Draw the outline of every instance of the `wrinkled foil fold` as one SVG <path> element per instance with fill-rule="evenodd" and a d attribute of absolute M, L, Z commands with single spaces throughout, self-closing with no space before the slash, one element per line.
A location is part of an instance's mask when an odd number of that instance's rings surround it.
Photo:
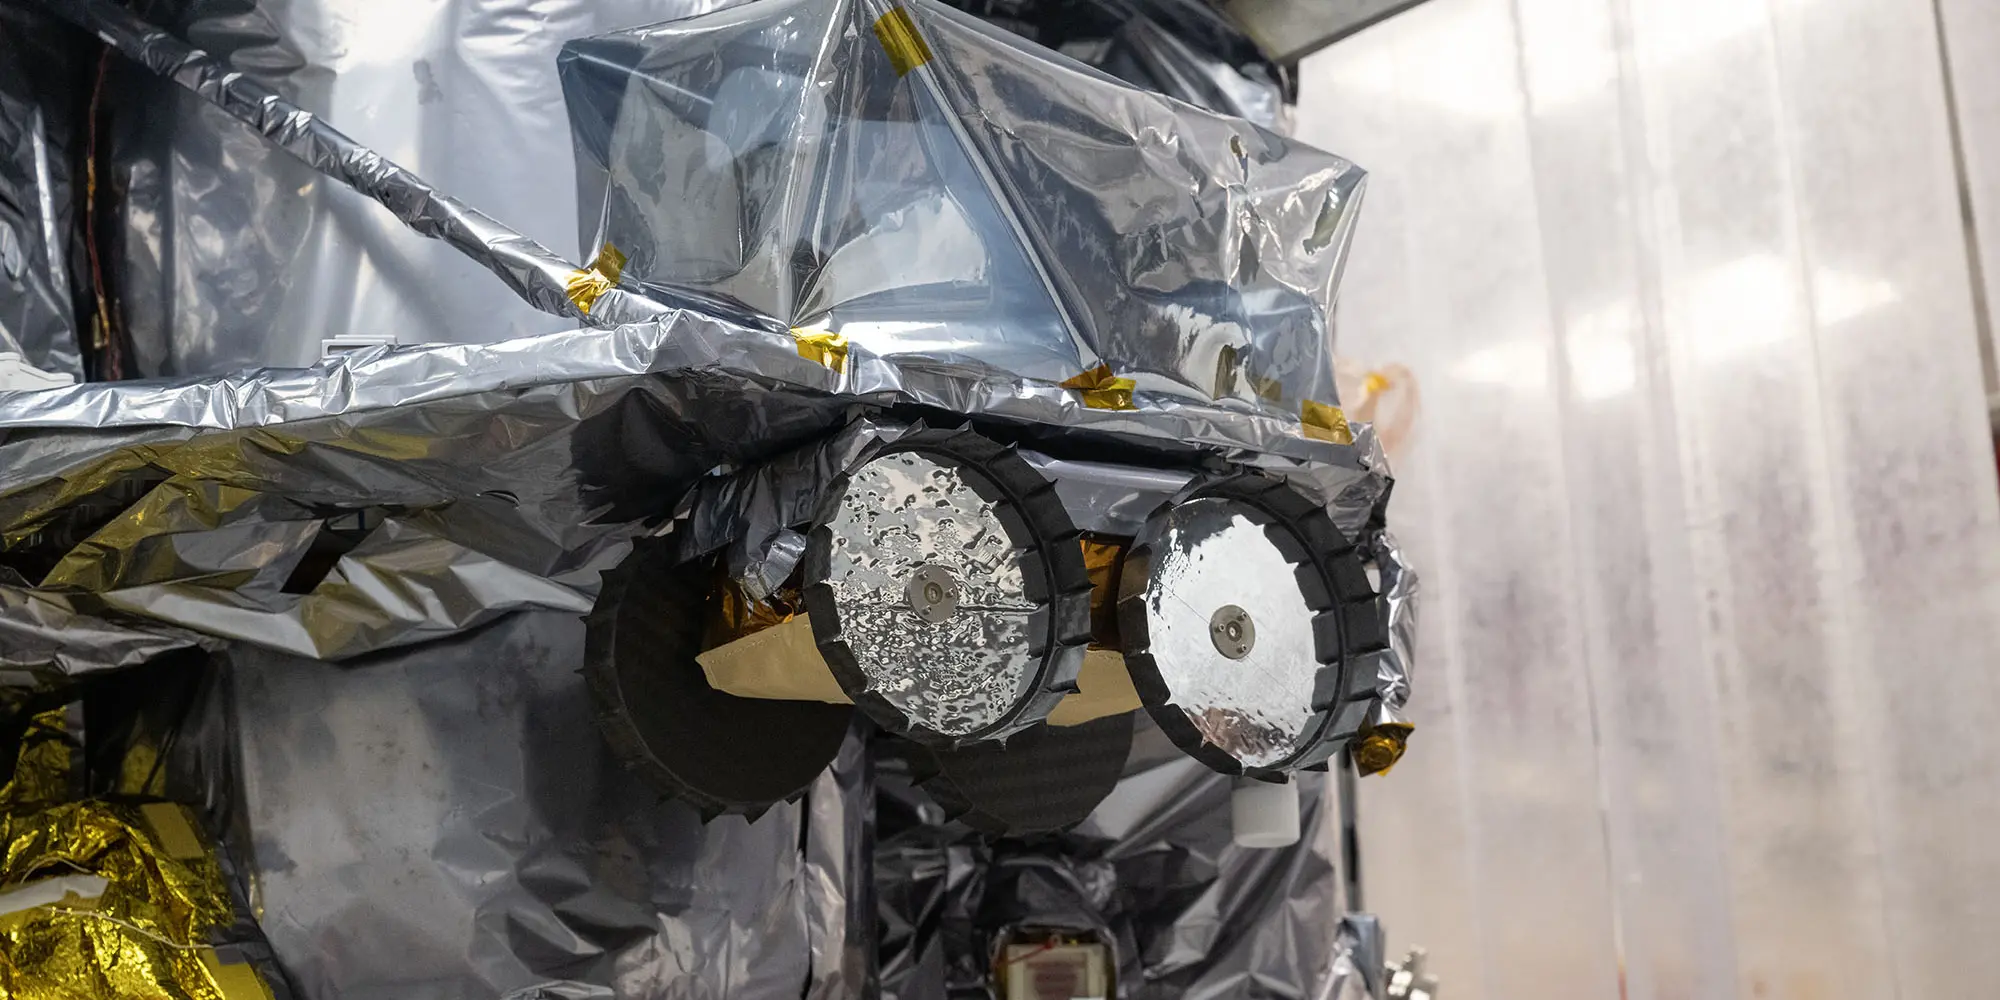
<path fill-rule="evenodd" d="M 80 797 L 76 768 L 82 741 L 69 706 L 36 711 L 23 706 L 25 729 L 19 733 L 9 780 L 0 792 L 0 881 L 18 899 L 42 885 L 54 889 L 0 914 L 0 992 L 16 1000 L 72 1000 L 76 998 L 170 997 L 203 1000 L 288 1000 L 291 994 L 282 973 L 245 964 L 245 949 L 269 963 L 253 926 L 242 920 L 224 867 L 194 813 L 178 804 Z"/>
<path fill-rule="evenodd" d="M 977 364 L 1073 389 L 1088 407 L 1117 411 L 1145 409 L 1144 393 L 1274 415 L 1311 436 L 1319 427 L 1301 415 L 1338 414 L 1331 377 L 1329 319 L 1366 178 L 1356 165 L 1251 123 L 1145 91 L 932 0 L 843 0 L 817 4 L 759 4 L 568 42 L 559 63 L 574 132 L 590 242 L 625 250 L 627 285 L 667 301 L 703 302 L 752 326 L 810 331 L 890 358 L 913 357 Z M 1169 43 L 1152 37 L 1137 48 L 1156 52 Z"/>
<path fill-rule="evenodd" d="M 69 270 L 72 237 L 81 204 L 71 179 L 71 153 L 79 145 L 72 123 L 83 121 L 82 95 L 73 85 L 89 61 L 87 45 L 33 7 L 11 6 L 0 11 L 0 353 L 18 354 L 30 367 L 82 378 L 81 341 Z"/>
<path fill-rule="evenodd" d="M 1133 107 L 1160 109 L 1081 66 L 1048 63 L 988 29 L 922 2 L 903 17 L 929 57 L 895 67 L 903 113 L 976 160 L 1015 163 L 1010 178 L 981 177 L 1000 217 L 1059 321 L 1031 365 L 996 338 L 954 350 L 902 342 L 849 320 L 884 291 L 909 323 L 932 321 L 924 283 L 773 310 L 705 285 L 571 263 L 356 142 L 295 102 L 103 0 L 48 0 L 49 5 L 420 233 L 454 246 L 539 310 L 599 327 L 478 344 L 366 350 L 308 369 L 267 368 L 208 378 L 0 395 L 0 678 L 11 684 L 99 678 L 193 649 L 226 661 L 231 683 L 190 727 L 231 762 L 197 776 L 206 806 L 231 813 L 232 853 L 243 856 L 274 955 L 307 996 L 788 998 L 865 996 L 880 953 L 886 995 L 925 998 L 933 970 L 968 988 L 981 922 L 999 915 L 1078 920 L 1115 938 L 1140 996 L 1224 997 L 1277 981 L 1340 999 L 1379 993 L 1380 933 L 1338 915 L 1324 837 L 1281 852 L 1236 852 L 1213 799 L 1222 780 L 1177 755 L 1138 766 L 1065 854 L 1013 854 L 939 830 L 874 840 L 871 753 L 858 736 L 802 802 L 705 827 L 610 765 L 592 727 L 588 694 L 573 673 L 598 576 L 643 535 L 674 531 L 690 546 L 732 547 L 727 567 L 747 595 L 775 592 L 799 560 L 801 515 L 856 453 L 912 416 L 976 420 L 1021 438 L 1082 529 L 1128 535 L 1200 468 L 1247 465 L 1289 478 L 1373 547 L 1391 612 L 1392 654 L 1375 660 L 1375 719 L 1400 720 L 1414 622 L 1414 582 L 1381 526 L 1389 476 L 1370 427 L 1315 441 L 1306 402 L 1334 405 L 1325 324 L 1363 178 L 1348 164 L 1211 116 L 1179 118 L 1217 141 L 1170 148 L 1115 124 Z M 1099 216 L 1137 191 L 1098 181 L 1062 145 L 1084 139 L 1168 162 L 1163 213 L 1121 231 L 1151 241 L 1153 263 L 1204 245 L 1229 248 L 1215 274 L 1123 266 L 1115 239 L 1076 246 L 1023 218 L 1039 202 Z M 894 228 L 867 227 L 852 240 L 772 242 L 762 263 L 807 271 Z M 225 878 L 199 905 L 218 928 L 233 918 Z M 141 830 L 107 813 L 94 836 L 139 845 Z M 253 334 L 314 343 L 330 331 L 310 322 Z M 1140 899 L 1166 873 L 1186 899 Z M 1272 207 L 1291 183 L 1303 215 Z M 1033 129 L 1056 145 L 1008 150 Z M 884 4 L 825 5 L 881 17 Z M 1171 199 L 1198 189 L 1203 213 Z M 419 323 L 391 337 L 432 340 Z"/>
<path fill-rule="evenodd" d="M 858 351 L 843 374 L 799 358 L 783 337 L 730 328 L 721 321 L 684 313 L 670 321 L 503 343 L 371 350 L 306 370 L 266 370 L 192 382 L 96 384 L 0 397 L 0 536 L 13 551 L 42 546 L 55 563 L 36 583 L 92 614 L 114 613 L 333 660 L 449 634 L 519 608 L 587 609 L 599 573 L 716 466 L 766 454 L 839 428 L 856 405 L 894 401 L 1005 420 L 1074 450 L 1072 439 L 1142 438 L 1171 455 L 1197 456 L 1197 445 L 1288 476 L 1328 501 L 1343 520 L 1366 519 L 1387 486 L 1380 468 L 1358 467 L 1363 453 L 1305 440 L 1267 417 L 1167 401 L 1134 413 L 1090 409 L 1065 391 L 951 366 L 893 365 Z M 1109 524 L 1150 507 L 1149 482 L 1173 478 L 1136 471 L 1123 478 L 1086 463 L 1060 482 L 1088 523 Z M 300 568 L 344 531 L 356 537 L 316 574 Z M 761 544 L 795 515 L 736 536 Z"/>
<path fill-rule="evenodd" d="M 798 803 L 778 803 L 754 823 L 730 816 L 704 824 L 694 808 L 668 800 L 613 759 L 597 734 L 592 697 L 574 667 L 583 653 L 584 625 L 574 614 L 530 611 L 426 646 L 391 650 L 343 665 L 245 647 L 231 653 L 232 693 L 203 711 L 236 719 L 231 748 L 243 775 L 237 801 L 271 947 L 305 996 L 456 1000 L 467 997 L 785 1000 L 852 997 L 872 946 L 872 927 L 856 920 L 849 897 L 863 883 L 867 757 L 854 740 Z"/>
<path fill-rule="evenodd" d="M 1245 850 L 1231 843 L 1227 778 L 1182 755 L 1143 719 L 1123 781 L 1080 827 L 1067 833 L 1029 840 L 989 837 L 942 820 L 939 808 L 905 777 L 887 773 L 878 779 L 877 874 L 882 996 L 887 1000 L 984 995 L 994 940 L 1013 928 L 1044 928 L 1089 933 L 1113 947 L 1121 996 L 1129 1000 L 1214 1000 L 1246 996 L 1323 1000 L 1380 1000 L 1381 942 L 1372 918 L 1340 913 L 1332 796 L 1316 777 L 1301 781 L 1303 837 L 1292 848 Z"/>
<path fill-rule="evenodd" d="M 612 287 L 601 288 L 587 309 L 568 292 L 573 276 L 586 271 L 430 184 L 264 85 L 105 0 L 40 0 L 45 6 L 91 32 L 154 73 L 198 95 L 298 159 L 377 202 L 421 235 L 442 241 L 486 267 L 512 291 L 540 311 L 597 325 L 650 319 L 666 311 L 666 306 Z"/>

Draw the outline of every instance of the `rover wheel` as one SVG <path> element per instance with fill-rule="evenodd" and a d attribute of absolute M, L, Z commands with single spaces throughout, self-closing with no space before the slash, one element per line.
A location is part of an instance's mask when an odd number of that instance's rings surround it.
<path fill-rule="evenodd" d="M 603 590 L 587 622 L 585 676 L 597 707 L 599 726 L 615 756 L 662 791 L 691 804 L 708 820 L 726 812 L 755 818 L 777 802 L 796 799 L 837 755 L 853 718 L 852 707 L 814 702 L 741 698 L 711 688 L 698 661 L 714 576 L 705 563 L 676 565 L 668 545 L 644 542 L 617 568 L 605 574 Z"/>
<path fill-rule="evenodd" d="M 1128 670 L 1149 713 L 1181 749 L 1222 773 L 1269 776 L 1323 764 L 1352 733 L 1340 731 L 1351 664 L 1387 646 L 1379 601 L 1359 553 L 1321 507 L 1279 479 L 1246 473 L 1201 483 L 1155 513 L 1135 540 L 1121 572 L 1118 614 Z"/>
<path fill-rule="evenodd" d="M 1089 586 L 1076 530 L 1051 484 L 1015 452 L 969 430 L 924 430 L 904 434 L 837 482 L 824 502 L 804 558 L 804 597 L 819 649 L 852 701 L 887 730 L 928 746 L 947 747 L 1000 739 L 1042 721 L 1063 695 L 1073 690 L 1089 633 Z"/>
<path fill-rule="evenodd" d="M 1075 726 L 1037 726 L 1013 736 L 1004 746 L 992 743 L 949 749 L 915 748 L 918 783 L 951 818 L 993 835 L 1016 836 L 1061 831 L 1084 820 L 1119 782 L 1132 745 L 1134 717 L 1127 713 L 1092 720 Z"/>

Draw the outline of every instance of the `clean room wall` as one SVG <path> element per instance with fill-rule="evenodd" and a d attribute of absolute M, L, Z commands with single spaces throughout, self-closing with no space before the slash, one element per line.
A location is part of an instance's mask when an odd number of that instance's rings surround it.
<path fill-rule="evenodd" d="M 1424 944 L 1451 1000 L 1578 998 L 1798 1000 L 1989 995 L 2000 980 L 2000 780 L 2000 517 L 1981 343 L 1980 234 L 1967 228 L 1960 173 L 1976 219 L 2000 207 L 2000 68 L 2000 14 L 1982 0 L 1942 0 L 1956 86 L 1949 89 L 1937 14 L 1929 0 L 1434 0 L 1314 55 L 1304 65 L 1296 132 L 1373 171 L 1338 316 L 1341 354 L 1416 372 L 1423 412 L 1399 462 L 1394 526 L 1426 575 L 1411 753 L 1390 775 L 1361 782 L 1367 904 L 1383 915 L 1394 948 Z M 1961 105 L 1965 156 L 1956 156 L 1952 109 Z"/>

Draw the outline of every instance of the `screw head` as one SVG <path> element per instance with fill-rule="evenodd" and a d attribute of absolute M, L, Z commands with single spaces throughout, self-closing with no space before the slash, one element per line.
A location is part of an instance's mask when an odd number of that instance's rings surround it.
<path fill-rule="evenodd" d="M 1217 651 L 1227 658 L 1234 660 L 1244 659 L 1255 646 L 1255 629 L 1253 620 L 1247 611 L 1237 605 L 1224 605 L 1211 615 L 1210 628 L 1211 640 Z"/>
<path fill-rule="evenodd" d="M 942 623 L 950 618 L 956 611 L 960 595 L 958 583 L 950 571 L 941 566 L 927 565 L 918 569 L 906 586 L 906 597 L 911 609 L 920 620 L 932 624 Z"/>

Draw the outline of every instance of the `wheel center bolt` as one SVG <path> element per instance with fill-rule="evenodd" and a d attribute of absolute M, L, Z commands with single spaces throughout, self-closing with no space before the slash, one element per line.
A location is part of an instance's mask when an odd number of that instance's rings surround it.
<path fill-rule="evenodd" d="M 1210 629 L 1211 640 L 1218 652 L 1230 659 L 1242 659 L 1250 653 L 1255 643 L 1255 626 L 1248 612 L 1236 605 L 1224 605 L 1211 616 Z"/>

